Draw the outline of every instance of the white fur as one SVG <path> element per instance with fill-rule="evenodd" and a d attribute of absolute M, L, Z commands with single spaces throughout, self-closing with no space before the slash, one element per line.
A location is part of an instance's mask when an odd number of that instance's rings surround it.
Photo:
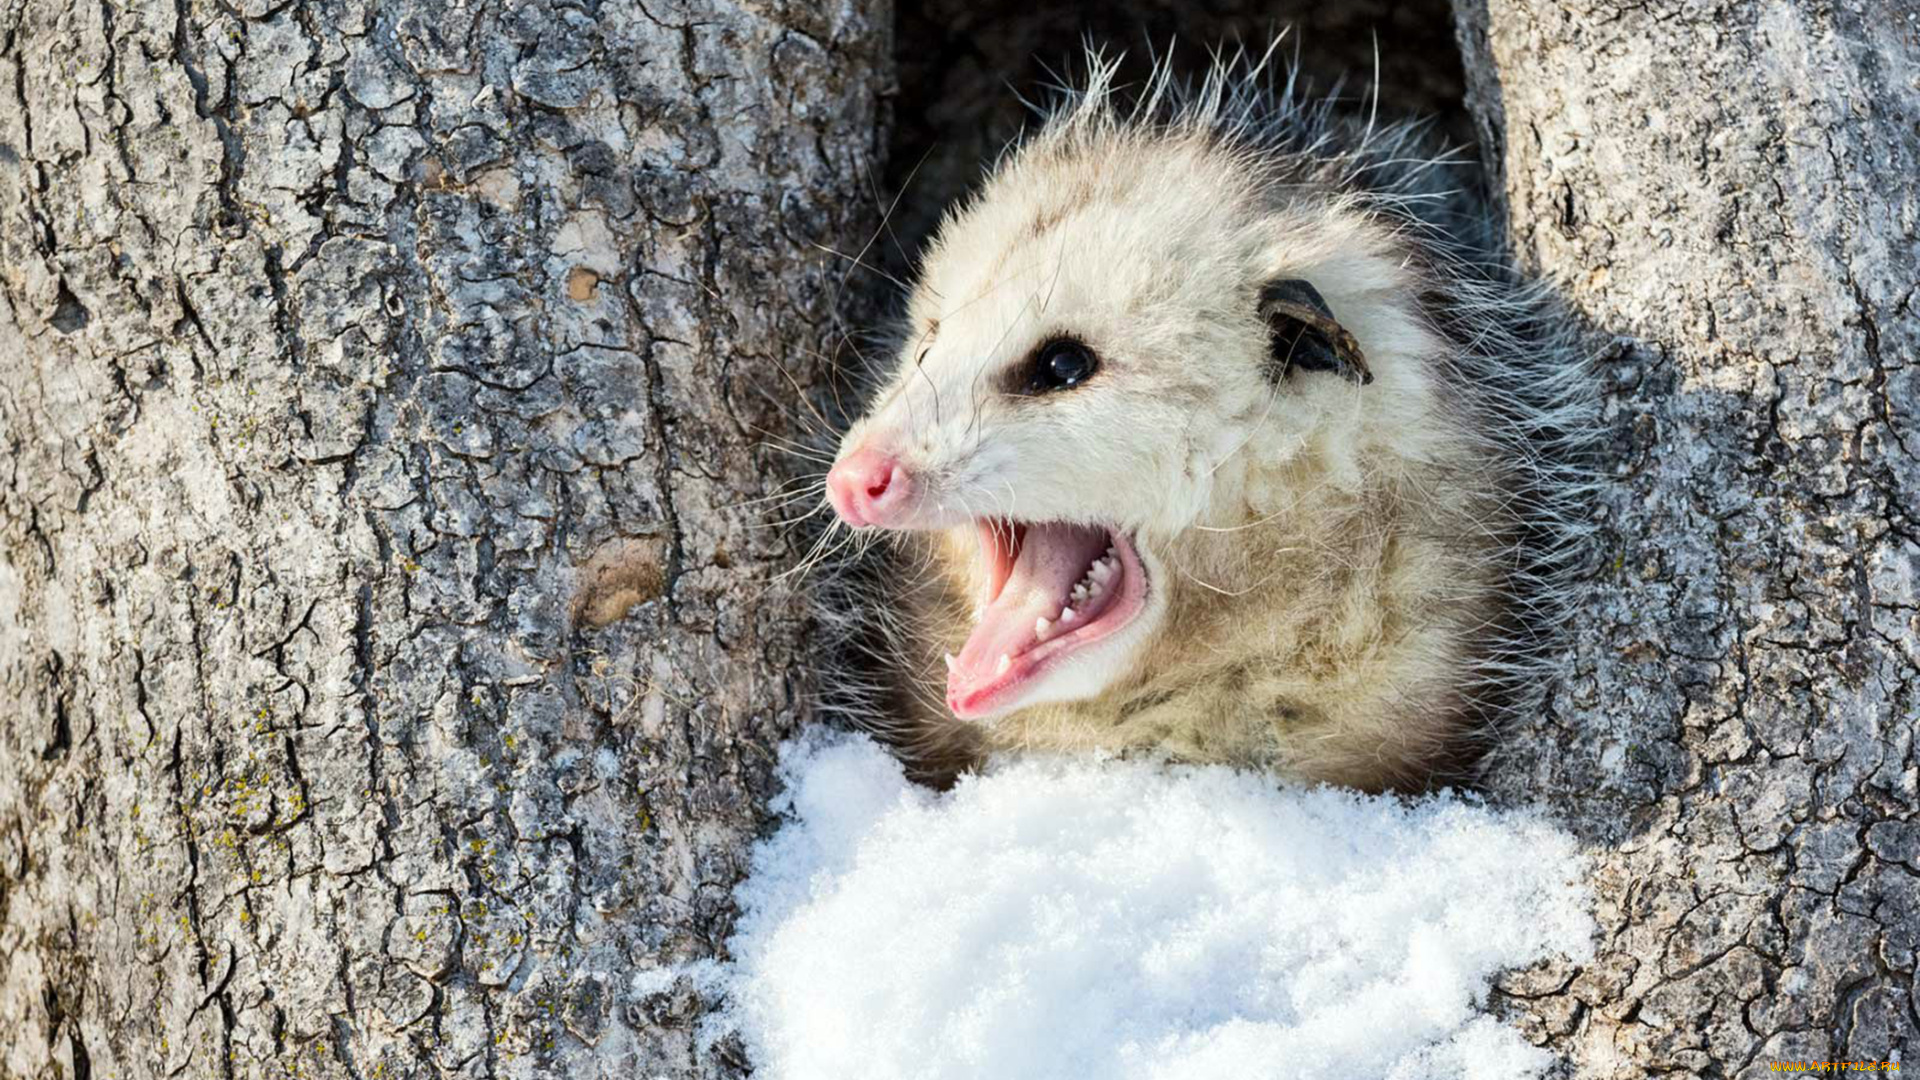
<path fill-rule="evenodd" d="M 1309 668 L 1344 639 L 1373 660 L 1299 691 L 1366 738 L 1391 739 L 1410 698 L 1443 690 L 1469 701 L 1536 682 L 1543 624 L 1558 618 L 1581 535 L 1579 458 L 1591 428 L 1591 387 L 1562 330 L 1526 289 L 1485 266 L 1482 240 L 1439 232 L 1437 208 L 1453 199 L 1411 128 L 1343 127 L 1326 106 L 1265 89 L 1260 65 L 1222 64 L 1197 89 L 1182 88 L 1161 67 L 1130 113 L 1113 103 L 1113 65 L 1093 56 L 1088 84 L 998 166 L 978 194 L 944 221 L 912 292 L 900 363 L 840 446 L 875 446 L 901 458 L 916 479 L 915 525 L 948 533 L 931 547 L 930 573 L 966 577 L 978 517 L 1105 524 L 1135 533 L 1153 585 L 1148 609 L 1127 629 L 1054 673 L 1025 703 L 1081 701 L 1150 677 L 1148 659 L 1189 655 L 1167 642 L 1188 628 L 1164 624 L 1180 597 L 1210 588 L 1221 596 L 1209 606 L 1189 597 L 1180 611 L 1243 621 L 1254 640 L 1218 646 Z M 1263 374 L 1269 332 L 1256 307 L 1260 287 L 1278 278 L 1306 279 L 1358 342 L 1375 379 L 1363 387 L 1329 372 L 1300 372 L 1275 384 Z M 1286 587 L 1270 580 L 1291 553 L 1347 535 L 1386 540 L 1393 562 L 1336 585 Z M 1006 393 L 1001 374 L 1060 333 L 1090 344 L 1103 366 L 1084 386 L 1036 398 Z M 1431 641 L 1399 634 L 1389 660 L 1372 604 L 1435 612 Z M 1105 722 L 1078 717 L 1023 729 L 1022 740 L 1073 744 L 1077 737 L 1034 735 Z M 1347 622 L 1301 630 L 1317 612 L 1272 613 L 1286 604 L 1332 606 Z M 1502 603 L 1526 609 L 1498 630 L 1468 609 Z M 1451 335 L 1423 303 L 1423 292 L 1445 295 Z M 1385 692 L 1349 686 L 1362 670 L 1392 683 Z M 1456 578 L 1459 613 L 1444 608 Z M 1520 520 L 1537 527 L 1523 549 Z"/>

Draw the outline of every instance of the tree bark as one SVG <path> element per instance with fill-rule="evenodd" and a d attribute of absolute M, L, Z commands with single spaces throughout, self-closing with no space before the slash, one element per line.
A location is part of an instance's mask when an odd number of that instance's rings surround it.
<path fill-rule="evenodd" d="M 821 249 L 856 246 L 869 227 L 877 101 L 891 77 L 889 7 L 877 0 L 829 6 L 626 0 L 588 6 L 446 0 L 264 2 L 12 0 L 0 16 L 0 1077 L 714 1075 L 732 1071 L 728 1048 L 694 1061 L 693 1002 L 630 992 L 634 971 L 713 954 L 770 788 L 771 749 L 801 712 L 803 605 L 778 575 L 796 555 L 760 505 L 795 470 L 777 442 L 793 435 L 796 391 L 816 385 L 836 337 L 842 267 Z"/>
<path fill-rule="evenodd" d="M 1572 1054 L 1581 1076 L 1761 1076 L 1773 1061 L 1893 1060 L 1920 1046 L 1913 993 L 1920 910 L 1915 719 L 1920 713 L 1920 376 L 1915 297 L 1920 275 L 1920 27 L 1911 5 L 1891 0 L 1781 0 L 1735 5 L 1457 0 L 1469 95 L 1506 202 L 1516 249 L 1596 331 L 1620 337 L 1604 357 L 1608 476 L 1598 499 L 1598 578 L 1553 710 L 1513 739 L 1495 786 L 1517 800 L 1547 799 L 1595 840 L 1601 932 L 1596 962 L 1510 979 L 1507 988 L 1539 1037 Z"/>

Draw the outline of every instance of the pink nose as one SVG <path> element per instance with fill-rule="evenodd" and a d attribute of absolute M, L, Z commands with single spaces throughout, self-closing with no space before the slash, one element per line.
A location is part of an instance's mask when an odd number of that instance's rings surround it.
<path fill-rule="evenodd" d="M 842 520 L 853 526 L 885 525 L 899 516 L 909 502 L 912 486 L 911 476 L 903 465 L 894 458 L 875 450 L 863 448 L 849 454 L 834 465 L 826 478 L 829 499 Z"/>

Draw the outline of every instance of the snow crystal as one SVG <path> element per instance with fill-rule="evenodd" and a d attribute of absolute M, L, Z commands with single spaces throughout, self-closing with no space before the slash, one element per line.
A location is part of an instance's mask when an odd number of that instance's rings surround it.
<path fill-rule="evenodd" d="M 718 1023 L 739 1031 L 763 1079 L 1114 1078 L 1173 1080 L 1310 1075 L 1382 1076 L 1399 1080 L 1538 1077 L 1554 1060 L 1480 1009 L 1490 976 L 1553 954 L 1586 957 L 1592 936 L 1575 841 L 1533 815 L 1496 812 L 1448 795 L 1411 801 L 1289 785 L 1255 773 L 1118 760 L 1013 759 L 940 795 L 912 786 L 882 748 L 860 737 L 815 734 L 783 749 L 785 826 L 755 850 L 751 875 L 736 894 L 743 910 L 729 970 L 699 973 L 728 998 Z"/>

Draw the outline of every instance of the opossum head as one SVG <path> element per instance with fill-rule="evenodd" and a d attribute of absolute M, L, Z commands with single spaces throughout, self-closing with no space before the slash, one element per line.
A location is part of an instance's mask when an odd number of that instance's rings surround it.
<path fill-rule="evenodd" d="M 1243 554 L 1260 548 L 1254 532 L 1302 512 L 1309 494 L 1360 485 L 1368 471 L 1419 457 L 1437 435 L 1426 356 L 1436 343 L 1418 316 L 1418 281 L 1391 232 L 1306 172 L 1294 177 L 1203 132 L 1133 127 L 1095 110 L 1050 129 L 1004 161 L 974 200 L 948 217 L 924 258 L 896 371 L 843 440 L 827 486 L 835 512 L 854 528 L 939 531 L 937 546 L 978 604 L 969 636 L 947 663 L 947 704 L 959 718 L 986 720 L 1027 705 L 1093 698 L 1149 661 L 1155 639 L 1177 630 L 1184 608 L 1204 603 L 1215 618 L 1270 573 Z"/>

